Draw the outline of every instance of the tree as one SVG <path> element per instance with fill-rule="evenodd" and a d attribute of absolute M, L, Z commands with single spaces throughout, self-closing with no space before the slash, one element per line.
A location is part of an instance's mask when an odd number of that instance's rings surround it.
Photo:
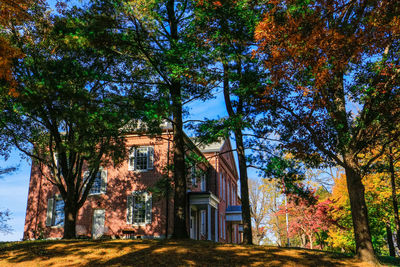
<path fill-rule="evenodd" d="M 275 134 L 280 136 L 283 145 L 298 158 L 306 160 L 312 165 L 317 166 L 324 162 L 331 165 L 344 167 L 351 206 L 357 256 L 364 261 L 376 261 L 372 244 L 362 178 L 378 155 L 362 165 L 360 161 L 361 154 L 373 148 L 378 139 L 387 136 L 384 147 L 399 136 L 399 131 L 392 132 L 393 126 L 399 123 L 399 77 L 398 36 L 399 22 L 397 16 L 399 9 L 399 1 L 307 1 L 280 0 L 270 2 L 271 6 L 256 31 L 256 38 L 259 42 L 258 54 L 263 57 L 267 68 L 271 71 L 271 84 L 264 91 L 259 108 L 270 110 L 279 124 Z"/>
<path fill-rule="evenodd" d="M 267 232 L 266 221 L 270 208 L 271 203 L 269 198 L 270 194 L 268 194 L 268 188 L 258 180 L 249 179 L 249 195 L 251 214 L 254 223 L 254 227 L 252 232 L 253 234 L 253 242 L 259 246 L 263 240 L 266 236 Z"/>
<path fill-rule="evenodd" d="M 286 208 L 290 216 L 289 231 L 289 236 L 293 237 L 294 236 L 298 235 L 302 241 L 302 246 L 304 247 L 307 241 L 301 237 L 305 235 L 308 239 L 309 248 L 314 249 L 313 245 L 315 241 L 315 235 L 319 235 L 323 233 L 321 232 L 327 231 L 333 222 L 329 215 L 329 208 L 330 201 L 326 200 L 321 202 L 317 202 L 317 199 L 313 196 L 314 199 L 306 199 L 299 197 L 295 195 L 290 195 L 287 208 L 282 205 L 278 213 L 285 213 Z"/>
<path fill-rule="evenodd" d="M 212 140 L 222 135 L 228 136 L 233 133 L 236 144 L 240 181 L 243 221 L 243 243 L 252 244 L 251 210 L 249 206 L 249 190 L 247 169 L 250 163 L 246 155 L 246 149 L 253 149 L 246 142 L 247 132 L 252 132 L 255 122 L 257 113 L 252 104 L 253 100 L 251 96 L 265 84 L 266 74 L 259 61 L 253 58 L 251 53 L 254 42 L 254 31 L 261 14 L 258 10 L 258 5 L 257 1 L 242 0 L 238 1 L 227 1 L 198 1 L 196 8 L 196 14 L 195 24 L 201 33 L 200 37 L 206 40 L 202 45 L 208 46 L 211 51 L 210 58 L 215 63 L 211 65 L 215 71 L 215 65 L 219 68 L 216 78 L 221 83 L 228 117 L 217 120 L 207 120 L 198 126 L 198 130 L 202 132 L 203 138 L 208 134 Z"/>
<path fill-rule="evenodd" d="M 372 242 L 375 250 L 380 254 L 384 254 L 388 253 L 388 249 L 386 248 L 386 244 L 390 245 L 394 240 L 390 237 L 391 229 L 394 224 L 392 205 L 390 180 L 388 173 L 378 173 L 366 175 L 363 180 L 365 188 L 366 203 L 368 208 L 370 226 L 371 228 Z M 355 245 L 352 230 L 351 210 L 349 196 L 347 192 L 347 185 L 345 174 L 335 178 L 335 182 L 330 199 L 332 202 L 332 210 L 330 213 L 337 223 L 329 229 L 329 242 L 332 249 L 335 250 L 339 249 L 348 252 L 355 250 Z M 389 236 L 387 229 L 388 225 L 390 227 Z"/>
<path fill-rule="evenodd" d="M 75 226 L 77 213 L 86 200 L 99 168 L 112 163 L 117 164 L 125 158 L 124 125 L 133 117 L 141 118 L 137 112 L 139 108 L 131 105 L 133 101 L 129 101 L 119 93 L 126 88 L 117 85 L 116 81 L 122 79 L 125 69 L 118 56 L 104 49 L 115 41 L 115 36 L 102 28 L 104 20 L 109 19 L 102 15 L 88 17 L 85 10 L 75 8 L 61 16 L 52 16 L 42 7 L 38 7 L 33 14 L 33 22 L 20 27 L 16 26 L 11 29 L 11 39 L 25 56 L 12 64 L 12 74 L 17 82 L 12 94 L 8 94 L 9 88 L 7 84 L 0 86 L 0 104 L 2 111 L 0 118 L 0 135 L 26 155 L 32 158 L 34 164 L 38 166 L 43 176 L 58 189 L 64 202 L 64 238 L 75 238 Z M 103 45 L 103 49 L 94 49 L 94 43 Z M 89 171 L 88 176 L 82 176 L 85 170 Z"/>
<path fill-rule="evenodd" d="M 188 233 L 186 225 L 187 211 L 187 191 L 185 163 L 185 149 L 183 125 L 184 105 L 195 99 L 200 99 L 209 96 L 209 87 L 214 85 L 205 83 L 204 77 L 208 75 L 203 69 L 207 62 L 204 50 L 196 45 L 196 35 L 194 34 L 192 21 L 195 2 L 186 0 L 181 1 L 167 0 L 143 1 L 139 0 L 129 1 L 97 1 L 104 6 L 115 6 L 115 16 L 123 19 L 117 30 L 122 34 L 126 44 L 114 48 L 128 59 L 135 57 L 134 69 L 146 74 L 145 79 L 139 80 L 133 78 L 130 82 L 135 86 L 141 85 L 149 87 L 153 95 L 153 105 L 148 106 L 148 115 L 157 122 L 161 117 L 173 123 L 173 168 L 174 192 L 174 223 L 173 238 L 188 238 Z"/>

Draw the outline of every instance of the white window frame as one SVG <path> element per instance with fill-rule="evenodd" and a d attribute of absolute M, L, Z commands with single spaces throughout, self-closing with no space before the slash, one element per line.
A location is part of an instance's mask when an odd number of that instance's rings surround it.
<path fill-rule="evenodd" d="M 131 147 L 131 150 L 129 155 L 128 164 L 128 170 L 130 171 L 141 172 L 145 172 L 154 168 L 154 147 L 152 146 L 133 146 L 135 147 Z M 147 150 L 147 161 L 146 165 L 147 165 L 146 169 L 137 169 L 137 153 L 138 149 L 143 149 L 146 148 Z M 132 162 L 132 157 L 133 159 L 133 165 Z"/>
<path fill-rule="evenodd" d="M 206 191 L 206 179 L 207 181 L 206 176 L 206 174 L 203 174 L 201 178 L 201 183 L 200 185 L 201 191 Z"/>
<path fill-rule="evenodd" d="M 231 195 L 230 196 L 231 192 L 230 183 L 228 179 L 227 180 L 227 205 L 231 205 L 230 199 Z"/>
<path fill-rule="evenodd" d="M 127 206 L 127 223 L 132 225 L 133 226 L 144 226 L 152 223 L 152 197 L 150 193 L 142 191 L 135 191 L 131 193 L 133 194 L 128 195 Z M 145 204 L 144 202 L 145 207 L 144 222 L 134 222 L 134 197 L 139 195 L 143 195 L 145 200 Z"/>
<path fill-rule="evenodd" d="M 53 197 L 48 199 L 47 213 L 46 216 L 46 226 L 49 226 L 57 228 L 62 228 L 64 227 L 65 217 L 64 210 L 65 204 L 64 201 L 60 195 L 56 195 Z M 59 212 L 63 214 L 62 217 L 62 222 L 58 224 L 55 224 L 56 220 L 57 212 L 56 207 L 57 209 L 57 203 L 59 203 L 62 202 L 64 203 L 62 206 L 62 212 Z"/>
<path fill-rule="evenodd" d="M 88 196 L 105 194 L 106 193 L 107 181 L 107 170 L 103 169 L 103 167 L 100 167 L 99 170 L 96 175 L 95 180 L 92 185 L 92 186 L 89 191 Z M 93 185 L 95 184 L 96 180 L 96 179 L 100 179 L 100 188 L 99 192 L 97 192 L 93 191 Z M 85 171 L 84 174 L 84 178 L 83 178 L 85 183 L 88 178 L 90 172 L 89 171 Z M 87 184 L 85 184 L 85 186 L 86 187 Z"/>

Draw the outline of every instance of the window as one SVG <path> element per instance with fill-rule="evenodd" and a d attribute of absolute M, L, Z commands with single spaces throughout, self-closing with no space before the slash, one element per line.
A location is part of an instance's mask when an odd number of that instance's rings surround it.
<path fill-rule="evenodd" d="M 227 183 L 227 205 L 230 205 L 231 201 L 230 203 L 230 184 L 228 180 Z"/>
<path fill-rule="evenodd" d="M 197 184 L 196 171 L 196 167 L 194 166 L 191 167 L 191 173 L 190 171 L 191 176 L 191 180 L 192 186 L 196 186 Z"/>
<path fill-rule="evenodd" d="M 96 175 L 95 179 L 90 190 L 89 194 L 99 194 L 101 191 L 101 181 L 102 183 L 101 176 L 101 172 L 98 172 Z"/>
<path fill-rule="evenodd" d="M 222 173 L 220 173 L 220 181 L 219 186 L 220 184 L 219 189 L 219 193 L 221 200 L 223 196 L 223 191 L 222 187 L 223 183 Z"/>
<path fill-rule="evenodd" d="M 143 225 L 151 223 L 152 216 L 151 212 L 152 208 L 152 202 L 151 195 L 145 192 L 133 192 L 132 195 L 129 195 L 127 201 L 127 222 L 130 224 L 139 225 Z"/>
<path fill-rule="evenodd" d="M 226 238 L 226 222 L 227 221 L 223 220 L 223 234 L 225 240 Z"/>
<path fill-rule="evenodd" d="M 153 147 L 132 147 L 131 150 L 129 157 L 129 163 L 128 170 L 144 171 L 148 170 L 153 169 L 154 151 Z"/>
<path fill-rule="evenodd" d="M 107 171 L 100 168 L 96 175 L 91 188 L 90 187 L 89 195 L 104 194 L 106 193 L 107 177 Z M 89 175 L 89 171 L 86 171 L 84 174 L 84 178 L 85 182 L 87 180 Z"/>
<path fill-rule="evenodd" d="M 206 174 L 203 174 L 201 178 L 201 191 L 206 191 Z"/>
<path fill-rule="evenodd" d="M 200 211 L 201 215 L 201 226 L 200 233 L 201 235 L 205 235 L 206 233 L 206 211 L 204 210 L 202 210 Z"/>
<path fill-rule="evenodd" d="M 223 198 L 225 202 L 226 200 L 226 177 L 223 176 Z"/>
<path fill-rule="evenodd" d="M 220 237 L 223 238 L 223 216 L 224 215 L 220 214 Z"/>
<path fill-rule="evenodd" d="M 56 196 L 48 199 L 47 214 L 46 222 L 46 226 L 60 226 L 60 227 L 64 225 L 64 202 L 62 198 L 58 195 Z"/>
<path fill-rule="evenodd" d="M 234 186 L 232 186 L 232 199 L 233 197 L 232 201 L 232 205 L 236 205 L 236 197 L 237 199 L 236 194 L 236 187 Z"/>

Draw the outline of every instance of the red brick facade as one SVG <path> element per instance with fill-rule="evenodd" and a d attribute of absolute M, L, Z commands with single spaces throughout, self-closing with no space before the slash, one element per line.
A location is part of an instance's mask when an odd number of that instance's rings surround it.
<path fill-rule="evenodd" d="M 142 224 L 131 224 L 127 222 L 128 208 L 128 197 L 134 192 L 145 192 L 149 187 L 154 185 L 162 176 L 168 163 L 168 147 L 171 152 L 172 138 L 170 134 L 165 133 L 161 136 L 155 137 L 133 135 L 127 136 L 127 146 L 132 147 L 152 147 L 154 151 L 154 166 L 151 170 L 141 171 L 130 170 L 128 161 L 117 168 L 110 167 L 104 168 L 106 175 L 106 182 L 105 193 L 89 195 L 85 203 L 78 213 L 76 227 L 77 235 L 91 237 L 95 210 L 101 210 L 104 215 L 104 223 L 103 234 L 112 237 L 124 237 L 129 230 L 134 236 L 144 238 L 161 238 L 172 234 L 173 222 L 173 200 L 151 198 L 151 212 L 148 216 L 152 220 Z M 237 186 L 238 177 L 229 140 L 226 140 L 216 152 L 202 152 L 196 149 L 196 153 L 206 157 L 210 164 L 202 164 L 199 168 L 207 170 L 206 185 L 205 191 L 201 187 L 201 180 L 194 186 L 189 182 L 188 187 L 192 195 L 203 191 L 208 193 L 211 199 L 215 195 L 219 202 L 218 206 L 213 207 L 213 212 L 209 213 L 210 209 L 205 208 L 206 212 L 201 211 L 205 206 L 199 206 L 195 208 L 199 215 L 196 219 L 195 239 L 209 239 L 212 229 L 212 240 L 239 243 L 238 224 L 225 223 L 225 210 L 228 205 L 238 205 Z M 50 184 L 40 173 L 38 166 L 33 165 L 31 172 L 24 235 L 24 239 L 53 238 L 62 238 L 63 226 L 46 226 L 46 220 L 48 216 L 48 204 L 50 199 L 58 195 L 58 189 Z M 168 202 L 169 207 L 168 226 L 169 224 L 168 235 L 166 231 L 166 206 Z M 220 192 L 221 182 L 225 183 L 223 192 Z M 188 214 L 197 212 L 188 207 Z M 190 229 L 190 222 L 188 217 L 188 229 Z M 214 234 L 218 230 L 218 239 Z M 217 213 L 218 219 L 214 218 Z"/>

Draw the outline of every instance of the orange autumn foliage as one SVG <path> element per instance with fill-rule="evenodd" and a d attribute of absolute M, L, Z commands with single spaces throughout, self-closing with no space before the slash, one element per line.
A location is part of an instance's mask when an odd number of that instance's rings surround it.
<path fill-rule="evenodd" d="M 393 0 L 383 0 L 372 3 L 365 0 L 350 1 L 346 0 L 336 0 L 332 1 L 320 0 L 303 1 L 301 6 L 297 0 L 274 0 L 270 2 L 273 6 L 265 15 L 256 30 L 255 37 L 259 44 L 258 54 L 268 54 L 268 58 L 265 62 L 266 67 L 272 70 L 272 80 L 276 83 L 282 79 L 292 79 L 294 74 L 300 70 L 304 70 L 311 67 L 311 71 L 315 84 L 314 88 L 318 90 L 339 73 L 345 72 L 351 63 L 358 64 L 363 56 L 371 56 L 381 52 L 390 45 L 392 41 L 400 32 L 400 2 Z M 354 25 L 350 30 L 342 26 L 346 24 L 354 18 L 361 18 L 354 21 Z M 365 12 L 366 16 L 357 12 Z M 368 19 L 361 21 L 363 17 Z"/>
<path fill-rule="evenodd" d="M 28 19 L 29 19 L 29 15 L 27 12 L 28 9 L 33 2 L 32 0 L 8 0 L 4 1 L 0 1 L 0 32 L 4 30 L 9 30 L 14 25 L 19 24 Z M 4 36 L 0 36 L 0 79 L 5 81 L 11 84 L 11 87 L 16 84 L 12 76 L 11 68 L 12 60 L 16 58 L 20 58 L 24 55 L 17 48 L 13 47 L 10 43 Z"/>

